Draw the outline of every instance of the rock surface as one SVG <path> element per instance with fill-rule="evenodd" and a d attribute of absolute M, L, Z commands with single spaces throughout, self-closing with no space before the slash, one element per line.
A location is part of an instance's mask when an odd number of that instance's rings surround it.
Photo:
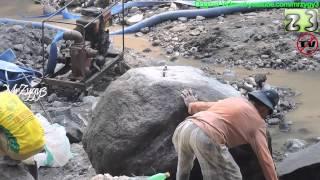
<path fill-rule="evenodd" d="M 110 85 L 104 93 L 99 101 L 92 121 L 89 125 L 83 139 L 84 148 L 88 154 L 90 160 L 97 173 L 109 173 L 113 175 L 149 175 L 155 172 L 164 172 L 168 171 L 174 174 L 176 169 L 176 162 L 177 158 L 172 143 L 172 135 L 177 125 L 187 117 L 187 110 L 180 96 L 180 91 L 185 88 L 192 88 L 199 96 L 201 100 L 209 101 L 213 101 L 231 96 L 240 96 L 231 86 L 223 84 L 212 78 L 207 77 L 202 71 L 191 67 L 169 66 L 163 78 L 163 67 L 153 67 L 132 69 Z"/>
<path fill-rule="evenodd" d="M 34 179 L 29 172 L 25 170 L 22 166 L 14 166 L 10 167 L 6 165 L 0 165 L 0 180 L 34 180 Z"/>

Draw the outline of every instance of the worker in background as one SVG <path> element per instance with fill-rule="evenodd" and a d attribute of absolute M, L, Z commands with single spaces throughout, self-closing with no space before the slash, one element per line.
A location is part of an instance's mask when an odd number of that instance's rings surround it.
<path fill-rule="evenodd" d="M 4 159 L 0 162 L 10 165 L 18 164 L 21 160 L 22 161 L 28 162 L 28 158 L 30 158 L 34 155 L 43 150 L 45 142 L 44 137 L 44 131 L 40 123 L 36 118 L 29 108 L 20 100 L 18 96 L 8 91 L 2 91 L 0 94 L 0 158 Z M 32 172 L 38 170 L 36 169 L 29 170 L 34 177 L 36 172 Z M 33 166 L 37 166 L 34 163 Z"/>
<path fill-rule="evenodd" d="M 264 119 L 272 113 L 279 100 L 279 95 L 274 89 L 266 90 L 254 91 L 248 94 L 249 100 L 243 97 L 233 97 L 215 102 L 198 102 L 196 97 L 191 90 L 186 90 L 182 91 L 182 96 L 189 112 L 190 116 L 179 125 L 174 132 L 173 139 L 174 146 L 178 154 L 178 164 L 176 178 L 178 180 L 188 180 L 193 166 L 194 159 L 197 158 L 199 162 L 204 180 L 241 180 L 242 176 L 239 168 L 228 149 L 244 144 L 250 144 L 257 156 L 264 175 L 266 180 L 276 180 L 278 179 L 272 157 L 269 150 L 266 135 L 266 123 Z"/>

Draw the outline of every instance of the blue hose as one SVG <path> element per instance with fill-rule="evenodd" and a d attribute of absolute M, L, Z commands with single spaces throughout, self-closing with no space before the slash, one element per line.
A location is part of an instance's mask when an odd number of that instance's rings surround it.
<path fill-rule="evenodd" d="M 57 63 L 58 52 L 57 45 L 56 45 L 58 41 L 62 40 L 63 38 L 64 31 L 63 33 L 63 31 L 59 31 L 54 38 L 50 46 L 49 61 L 48 59 L 47 69 L 45 74 L 53 74 Z"/>
<path fill-rule="evenodd" d="M 252 7 L 254 8 L 246 7 L 214 7 L 216 8 L 198 9 L 182 10 L 172 11 L 161 13 L 148 18 L 141 21 L 135 24 L 125 28 L 124 31 L 125 34 L 130 33 L 134 33 L 145 27 L 151 27 L 162 22 L 169 20 L 175 20 L 181 17 L 193 18 L 197 16 L 202 16 L 207 18 L 216 17 L 222 14 L 230 14 L 238 12 L 248 12 L 260 9 L 267 9 L 264 7 Z M 279 2 L 277 3 L 284 2 L 294 2 L 294 0 L 254 0 L 248 2 Z M 123 33 L 121 29 L 117 31 L 109 33 L 111 34 L 109 35 L 119 35 Z M 306 0 L 302 2 L 319 2 L 319 0 Z M 279 8 L 281 7 L 276 7 Z"/>

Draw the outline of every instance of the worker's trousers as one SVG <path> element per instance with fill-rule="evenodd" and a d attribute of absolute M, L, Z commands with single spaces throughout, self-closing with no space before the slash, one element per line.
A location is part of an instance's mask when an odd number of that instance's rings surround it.
<path fill-rule="evenodd" d="M 221 145 L 216 143 L 211 139 L 197 126 L 190 120 L 186 120 L 179 124 L 179 125 L 176 129 L 173 136 L 173 143 L 177 153 L 178 153 L 178 164 L 176 178 L 178 180 L 189 180 L 190 172 L 193 166 L 193 163 L 196 157 L 199 162 L 203 176 L 203 180 L 242 180 L 242 176 L 239 168 L 232 156 L 225 145 Z"/>

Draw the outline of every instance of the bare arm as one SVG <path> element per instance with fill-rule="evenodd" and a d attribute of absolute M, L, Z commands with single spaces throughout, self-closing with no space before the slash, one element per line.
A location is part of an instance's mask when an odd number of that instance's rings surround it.
<path fill-rule="evenodd" d="M 214 105 L 214 102 L 204 102 L 198 101 L 198 98 L 196 94 L 190 89 L 186 89 L 181 92 L 181 95 L 188 109 L 188 113 L 191 115 L 192 115 L 198 112 L 207 110 L 209 108 Z"/>
<path fill-rule="evenodd" d="M 259 162 L 264 174 L 266 180 L 278 180 L 278 179 L 274 164 L 272 157 L 268 148 L 268 145 L 266 136 L 266 132 L 265 128 L 261 128 L 255 132 L 250 143 L 252 148 L 256 154 L 256 155 L 258 158 Z"/>

